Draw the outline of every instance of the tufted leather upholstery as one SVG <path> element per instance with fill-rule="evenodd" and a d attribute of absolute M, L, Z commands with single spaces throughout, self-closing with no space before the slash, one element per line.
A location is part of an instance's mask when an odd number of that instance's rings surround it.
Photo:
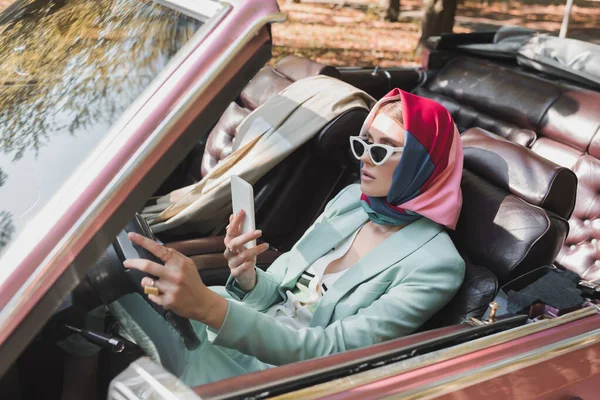
<path fill-rule="evenodd" d="M 201 171 L 190 171 L 191 176 L 196 183 L 222 160 L 231 153 L 233 139 L 237 133 L 236 129 L 248 114 L 261 105 L 274 95 L 288 86 L 295 81 L 310 76 L 321 74 L 339 78 L 339 71 L 332 67 L 294 56 L 288 56 L 281 60 L 274 66 L 266 66 L 257 73 L 249 84 L 245 87 L 240 95 L 241 106 L 234 102 L 229 105 L 209 135 L 203 154 L 196 155 L 201 157 Z"/>
<path fill-rule="evenodd" d="M 209 135 L 205 148 L 201 163 L 201 172 L 200 176 L 194 174 L 199 180 L 203 177 L 222 160 L 231 154 L 232 150 L 232 142 L 236 134 L 237 127 L 251 111 L 245 108 L 241 107 L 235 103 L 231 103 L 227 108 Z"/>
<path fill-rule="evenodd" d="M 458 57 L 447 63 L 427 85 L 416 90 L 416 94 L 435 99 L 448 108 L 461 130 L 478 126 L 529 148 L 538 154 L 574 172 L 578 176 L 577 199 L 573 213 L 569 220 L 570 232 L 556 260 L 557 264 L 578 273 L 584 279 L 600 282 L 600 198 L 600 180 L 595 177 L 600 170 L 600 93 L 560 82 L 548 81 L 518 68 L 501 66 L 487 61 L 462 57 Z"/>
<path fill-rule="evenodd" d="M 529 150 L 490 132 L 479 128 L 472 128 L 462 134 L 463 147 L 465 156 L 464 161 L 464 167 L 470 171 L 476 171 L 477 175 L 498 187 L 510 192 L 531 204 L 552 212 L 566 219 L 570 217 L 573 211 L 575 200 L 574 194 L 577 188 L 577 179 L 574 173 L 569 169 L 558 165 Z"/>

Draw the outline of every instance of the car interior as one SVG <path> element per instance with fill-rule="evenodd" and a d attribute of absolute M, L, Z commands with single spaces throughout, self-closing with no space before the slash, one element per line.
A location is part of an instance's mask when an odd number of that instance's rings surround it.
<path fill-rule="evenodd" d="M 158 190 L 157 195 L 197 182 L 230 153 L 236 129 L 245 117 L 281 90 L 297 80 L 318 74 L 331 76 L 356 86 L 378 99 L 395 87 L 438 101 L 450 111 L 461 133 L 464 149 L 463 206 L 456 231 L 449 234 L 467 265 L 464 283 L 455 298 L 413 335 L 363 349 L 288 366 L 262 372 L 258 382 L 252 373 L 232 386 L 210 384 L 196 390 L 204 399 L 224 395 L 224 386 L 229 390 L 239 389 L 238 397 L 250 397 L 268 389 L 274 394 L 357 372 L 359 364 L 369 368 L 416 354 L 421 354 L 551 316 L 543 312 L 536 314 L 528 307 L 519 313 L 505 311 L 494 324 L 485 324 L 490 304 L 504 287 L 513 290 L 531 285 L 551 271 L 573 271 L 580 279 L 580 307 L 600 299 L 596 283 L 600 283 L 600 256 L 597 240 L 600 235 L 600 184 L 594 177 L 600 170 L 600 92 L 574 81 L 525 68 L 508 59 L 496 59 L 463 53 L 450 45 L 449 49 L 429 48 L 423 68 L 337 68 L 294 56 L 288 56 L 261 69 L 227 108 L 207 137 L 199 138 L 196 145 Z M 308 142 L 260 179 L 254 186 L 257 227 L 264 231 L 263 239 L 271 244 L 270 250 L 258 257 L 258 267 L 265 269 L 282 253 L 289 250 L 322 211 L 328 201 L 344 187 L 359 181 L 359 167 L 348 147 L 348 136 L 357 135 L 367 114 L 362 108 L 347 112 L 331 121 Z M 157 236 L 162 242 L 192 258 L 206 285 L 224 285 L 229 273 L 223 254 L 224 224 L 219 236 L 199 237 L 193 233 L 172 235 L 165 232 Z M 40 338 L 31 344 L 12 371 L 28 368 L 45 371 L 45 393 L 59 393 L 60 372 L 45 369 L 50 363 L 34 361 L 36 352 L 45 352 L 48 360 L 59 358 L 61 352 Z M 117 354 L 103 350 L 100 367 L 104 386 L 140 353 L 133 351 Z M 115 321 L 108 316 L 104 332 L 116 332 Z M 445 43 L 465 42 L 464 35 L 449 35 Z M 89 282 L 83 281 L 81 293 L 95 290 Z M 440 329 L 442 338 L 431 341 L 433 329 Z M 307 374 L 302 380 L 289 378 L 303 371 Z"/>

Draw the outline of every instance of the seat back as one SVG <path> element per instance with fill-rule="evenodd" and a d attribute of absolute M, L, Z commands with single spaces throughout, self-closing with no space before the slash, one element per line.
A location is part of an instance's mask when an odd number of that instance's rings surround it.
<path fill-rule="evenodd" d="M 339 78 L 339 73 L 335 68 L 294 56 L 288 56 L 281 60 L 274 66 L 265 66 L 258 72 L 240 94 L 239 104 L 234 102 L 229 105 L 209 135 L 203 152 L 199 156 L 200 163 L 196 162 L 196 167 L 189 171 L 191 178 L 196 182 L 200 180 L 222 160 L 231 154 L 233 140 L 237 133 L 237 128 L 250 113 L 276 94 L 296 81 L 307 77 L 321 74 Z"/>
<path fill-rule="evenodd" d="M 558 265 L 576 272 L 584 279 L 600 282 L 600 198 L 600 180 L 594 178 L 600 171 L 600 93 L 562 82 L 549 81 L 518 67 L 500 66 L 491 62 L 471 58 L 459 57 L 447 63 L 431 81 L 417 90 L 416 94 L 435 99 L 449 109 L 461 131 L 476 125 L 529 148 L 534 152 L 562 166 L 572 170 L 578 176 L 577 200 L 572 214 L 569 219 L 570 231 L 555 261 Z"/>
<path fill-rule="evenodd" d="M 478 128 L 472 128 L 462 135 L 464 151 L 464 168 L 461 186 L 463 193 L 463 206 L 456 230 L 452 235 L 457 247 L 470 261 L 490 269 L 498 278 L 501 284 L 542 265 L 550 263 L 556 258 L 567 235 L 569 228 L 566 218 L 572 213 L 578 179 L 571 170 L 559 166 L 523 147 Z"/>
<path fill-rule="evenodd" d="M 307 143 L 296 150 L 254 184 L 256 224 L 263 230 L 263 239 L 279 250 L 284 251 L 291 247 L 316 218 L 324 206 L 336 193 L 337 184 L 348 172 L 347 162 L 348 135 L 357 135 L 368 112 L 362 108 L 348 110 L 331 121 Z M 339 78 L 339 72 L 335 68 L 293 56 L 288 56 L 273 66 L 266 66 L 258 72 L 241 93 L 238 102 L 231 103 L 210 133 L 203 150 L 199 145 L 197 151 L 190 156 L 195 160 L 190 163 L 187 184 L 193 184 L 200 180 L 232 152 L 232 142 L 237 133 L 237 128 L 249 114 L 279 92 L 297 80 L 313 75 L 322 74 Z M 223 230 L 226 224 L 223 220 Z"/>
<path fill-rule="evenodd" d="M 466 262 L 466 274 L 464 282 L 455 298 L 439 313 L 425 325 L 426 329 L 460 322 L 469 317 L 481 317 L 495 296 L 499 286 L 518 276 L 553 261 L 560 250 L 568 231 L 567 216 L 572 213 L 578 179 L 571 170 L 559 166 L 523 147 L 479 128 L 472 128 L 462 135 L 464 154 L 464 167 L 461 187 L 463 194 L 463 205 L 456 230 L 450 234 L 454 243 Z"/>

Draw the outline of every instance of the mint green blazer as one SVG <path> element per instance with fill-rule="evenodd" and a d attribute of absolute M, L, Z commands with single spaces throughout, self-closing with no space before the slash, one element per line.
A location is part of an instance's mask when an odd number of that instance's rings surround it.
<path fill-rule="evenodd" d="M 324 213 L 288 253 L 283 254 L 265 273 L 259 269 L 255 289 L 242 296 L 231 277 L 225 287 L 235 301 L 231 301 L 223 325 L 212 342 L 256 357 L 269 364 L 278 365 L 314 358 L 370 345 L 410 334 L 444 306 L 456 293 L 463 281 L 465 265 L 447 234 L 441 226 L 425 218 L 417 220 L 391 236 L 361 259 L 336 281 L 321 300 L 307 329 L 295 330 L 260 312 L 285 299 L 286 290 L 292 290 L 301 274 L 315 261 L 340 243 L 369 219 L 360 204 L 360 185 L 353 185 L 344 189 L 327 206 Z"/>
<path fill-rule="evenodd" d="M 161 328 L 170 331 L 169 337 L 158 333 L 160 321 L 143 323 L 149 316 L 141 314 L 140 307 L 151 313 L 151 308 L 142 300 L 125 314 L 116 313 L 125 326 L 133 318 L 148 336 L 137 340 L 154 342 L 162 363 L 189 385 L 196 385 L 245 373 L 358 348 L 408 335 L 419 327 L 444 306 L 455 294 L 463 281 L 465 265 L 447 234 L 441 226 L 425 218 L 417 220 L 388 238 L 355 264 L 332 285 L 320 301 L 308 328 L 296 330 L 261 312 L 285 299 L 287 290 L 292 290 L 303 271 L 367 222 L 368 218 L 360 204 L 360 190 L 358 185 L 352 185 L 341 191 L 327 206 L 324 212 L 290 251 L 279 257 L 266 272 L 257 268 L 257 284 L 250 292 L 244 293 L 230 277 L 225 287 L 211 288 L 228 298 L 230 304 L 221 329 L 215 331 L 198 322 L 192 322 L 203 344 L 193 352 L 187 351 L 168 325 Z"/>

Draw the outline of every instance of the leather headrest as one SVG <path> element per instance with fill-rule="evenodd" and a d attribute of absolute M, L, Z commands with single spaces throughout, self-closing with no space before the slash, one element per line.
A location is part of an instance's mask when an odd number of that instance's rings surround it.
<path fill-rule="evenodd" d="M 336 68 L 298 57 L 294 56 L 287 56 L 278 62 L 275 67 L 269 66 L 263 67 L 254 77 L 243 90 L 240 96 L 243 105 L 251 110 L 254 110 L 263 104 L 270 98 L 294 82 L 301 79 L 317 75 L 325 75 L 337 78 L 342 78 L 339 72 Z"/>
<path fill-rule="evenodd" d="M 502 188 L 532 204 L 553 212 L 566 219 L 570 218 L 574 208 L 577 185 L 577 177 L 571 170 L 560 166 L 534 153 L 526 148 L 480 128 L 471 128 L 462 135 L 464 154 L 464 167 L 500 188 Z"/>
<path fill-rule="evenodd" d="M 278 72 L 270 66 L 265 66 L 258 72 L 243 90 L 240 95 L 242 103 L 247 109 L 254 110 L 263 104 L 269 99 L 291 84 L 293 82 L 285 76 Z"/>
<path fill-rule="evenodd" d="M 296 81 L 310 76 L 319 75 L 325 75 L 340 79 L 342 74 L 334 67 L 312 61 L 307 59 L 291 55 L 282 59 L 276 64 L 275 69 L 293 81 Z"/>
<path fill-rule="evenodd" d="M 460 253 L 464 255 L 472 262 L 488 269 L 497 276 L 501 284 L 545 264 L 552 264 L 560 250 L 568 231 L 568 224 L 566 220 L 537 206 L 532 205 L 465 168 L 463 172 L 461 187 L 463 195 L 463 203 L 459 220 L 455 231 L 451 233 L 452 239 Z"/>

